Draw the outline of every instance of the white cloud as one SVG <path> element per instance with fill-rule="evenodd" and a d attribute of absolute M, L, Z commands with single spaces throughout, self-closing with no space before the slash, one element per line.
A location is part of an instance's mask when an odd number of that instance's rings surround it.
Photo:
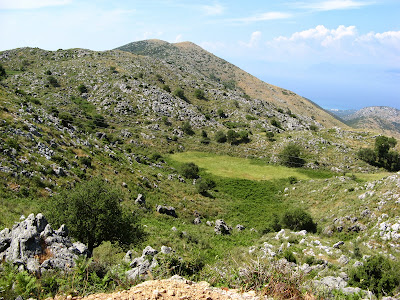
<path fill-rule="evenodd" d="M 390 31 L 379 33 L 375 33 L 359 34 L 355 26 L 347 26 L 341 25 L 334 29 L 329 29 L 322 25 L 319 25 L 314 28 L 302 31 L 296 32 L 289 36 L 281 36 L 269 41 L 265 44 L 263 55 L 282 60 L 313 61 L 339 63 L 345 63 L 374 64 L 391 66 L 395 65 L 400 66 L 400 31 Z"/>
<path fill-rule="evenodd" d="M 225 7 L 219 4 L 216 4 L 212 5 L 205 5 L 201 7 L 205 14 L 208 15 L 220 15 L 224 13 L 225 9 Z"/>
<path fill-rule="evenodd" d="M 357 9 L 362 7 L 365 6 L 373 4 L 373 2 L 369 1 L 365 1 L 343 0 L 330 0 L 328 1 L 322 1 L 310 3 L 299 3 L 298 7 L 309 9 L 320 11 L 342 10 L 349 9 Z"/>
<path fill-rule="evenodd" d="M 175 39 L 175 43 L 178 43 L 183 41 L 183 35 L 182 34 L 178 34 Z"/>
<path fill-rule="evenodd" d="M 292 14 L 288 13 L 280 12 L 265 12 L 267 13 L 258 14 L 253 16 L 242 18 L 233 19 L 233 21 L 243 23 L 249 23 L 265 21 L 276 20 L 283 19 L 287 19 L 292 17 Z"/>
<path fill-rule="evenodd" d="M 260 31 L 256 31 L 252 33 L 250 37 L 250 41 L 246 43 L 244 42 L 238 42 L 242 45 L 249 48 L 253 48 L 258 46 L 261 38 L 262 34 Z"/>
<path fill-rule="evenodd" d="M 46 7 L 53 6 L 61 6 L 69 4 L 73 1 L 71 0 L 1 0 L 0 3 L 0 9 L 33 9 Z"/>

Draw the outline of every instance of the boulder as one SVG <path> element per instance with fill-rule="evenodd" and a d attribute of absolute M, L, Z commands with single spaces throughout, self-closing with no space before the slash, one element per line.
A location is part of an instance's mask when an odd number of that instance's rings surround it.
<path fill-rule="evenodd" d="M 11 230 L 7 228 L 0 232 L 0 260 L 9 261 L 18 265 L 21 270 L 23 269 L 33 273 L 39 274 L 44 271 L 50 269 L 64 269 L 72 268 L 75 264 L 74 260 L 79 256 L 89 254 L 87 247 L 83 244 L 78 242 L 72 243 L 68 235 L 67 227 L 63 225 L 57 230 L 53 230 L 51 226 L 40 212 L 36 217 L 33 213 L 19 223 L 15 224 Z"/>
<path fill-rule="evenodd" d="M 222 234 L 226 235 L 231 233 L 231 229 L 233 228 L 227 226 L 227 224 L 223 221 L 225 220 L 220 219 L 218 220 L 216 220 L 214 228 L 215 233 L 218 234 Z"/>
<path fill-rule="evenodd" d="M 145 196 L 141 194 L 138 194 L 137 199 L 136 197 L 135 203 L 141 205 L 145 205 Z"/>
<path fill-rule="evenodd" d="M 164 214 L 177 218 L 177 214 L 176 213 L 175 208 L 174 208 L 170 206 L 167 207 L 167 206 L 158 205 L 156 208 L 156 211 L 161 214 Z"/>

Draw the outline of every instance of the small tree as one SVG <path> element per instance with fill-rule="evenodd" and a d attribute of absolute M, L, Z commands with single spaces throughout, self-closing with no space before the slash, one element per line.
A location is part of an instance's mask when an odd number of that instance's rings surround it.
<path fill-rule="evenodd" d="M 81 94 L 89 92 L 88 91 L 88 90 L 86 86 L 82 84 L 80 84 L 77 89 L 78 89 L 78 90 Z"/>
<path fill-rule="evenodd" d="M 186 134 L 190 135 L 194 135 L 196 133 L 193 130 L 189 121 L 187 121 L 183 123 L 182 128 L 183 132 Z"/>
<path fill-rule="evenodd" d="M 196 89 L 194 93 L 194 94 L 196 98 L 202 100 L 200 99 L 205 99 L 205 94 L 203 90 L 197 89 Z"/>
<path fill-rule="evenodd" d="M 279 155 L 281 163 L 286 166 L 289 167 L 301 167 L 305 164 L 305 160 L 301 157 L 302 152 L 300 147 L 294 143 L 290 143 L 285 147 Z"/>
<path fill-rule="evenodd" d="M 48 78 L 48 82 L 51 86 L 55 87 L 59 87 L 60 85 L 56 78 L 53 76 L 51 74 Z"/>
<path fill-rule="evenodd" d="M 179 88 L 175 90 L 173 94 L 174 94 L 174 96 L 178 97 L 184 100 L 187 98 L 185 97 L 183 89 Z"/>
<path fill-rule="evenodd" d="M 216 187 L 216 183 L 212 180 L 207 178 L 201 178 L 197 180 L 196 181 L 196 188 L 197 192 L 203 195 L 207 195 L 208 190 L 210 190 Z"/>
<path fill-rule="evenodd" d="M 181 165 L 180 171 L 182 175 L 186 178 L 193 179 L 198 178 L 199 168 L 197 165 L 192 162 L 188 163 L 185 163 Z"/>
<path fill-rule="evenodd" d="M 219 143 L 225 143 L 227 141 L 227 137 L 225 133 L 222 131 L 217 131 L 214 138 L 215 138 L 215 141 Z"/>
<path fill-rule="evenodd" d="M 316 232 L 317 226 L 313 221 L 311 215 L 302 209 L 300 208 L 296 208 L 286 211 L 282 216 L 281 221 L 282 227 L 290 229 L 295 231 L 306 230 L 309 232 Z"/>
<path fill-rule="evenodd" d="M 134 214 L 124 211 L 119 203 L 122 198 L 122 192 L 99 177 L 79 184 L 71 190 L 65 190 L 51 199 L 46 207 L 48 219 L 57 226 L 65 223 L 71 235 L 77 239 L 87 244 L 89 251 L 93 254 L 93 249 L 99 245 L 104 241 L 119 242 L 120 244 L 127 245 L 138 241 L 145 235 Z"/>
<path fill-rule="evenodd" d="M 1 79 L 6 77 L 6 72 L 3 66 L 0 64 L 0 81 Z"/>

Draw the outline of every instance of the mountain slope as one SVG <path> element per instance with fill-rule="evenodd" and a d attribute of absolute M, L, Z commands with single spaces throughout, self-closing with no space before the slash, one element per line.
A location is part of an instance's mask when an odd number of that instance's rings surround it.
<path fill-rule="evenodd" d="M 190 42 L 185 42 L 173 44 L 158 40 L 147 40 L 132 43 L 122 46 L 116 49 L 120 50 L 151 57 L 163 60 L 170 64 L 173 64 L 187 70 L 193 69 L 204 76 L 212 79 L 228 88 L 232 88 L 237 87 L 244 91 L 249 97 L 272 103 L 278 107 L 291 112 L 297 115 L 303 115 L 315 119 L 326 127 L 330 127 L 337 126 L 345 128 L 347 126 L 310 101 L 292 92 L 269 84 L 264 82 L 222 59 L 217 57 L 198 46 Z"/>
<path fill-rule="evenodd" d="M 388 135 L 400 137 L 400 110 L 391 107 L 379 106 L 374 106 L 372 107 L 366 107 L 350 115 L 343 117 L 344 121 L 345 119 L 349 125 L 356 128 L 363 128 L 367 129 Z"/>

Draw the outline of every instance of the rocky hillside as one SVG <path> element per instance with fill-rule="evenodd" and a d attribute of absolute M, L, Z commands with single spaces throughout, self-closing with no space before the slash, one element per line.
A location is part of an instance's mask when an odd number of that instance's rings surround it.
<path fill-rule="evenodd" d="M 400 135 L 400 110 L 391 107 L 379 106 L 374 106 L 370 107 L 367 107 L 357 111 L 354 113 L 343 117 L 347 124 L 353 127 L 358 128 L 363 128 L 367 129 L 388 135 L 399 137 Z"/>
<path fill-rule="evenodd" d="M 159 59 L 171 65 L 178 66 L 182 69 L 194 71 L 201 76 L 221 84 L 227 88 L 232 88 L 236 87 L 242 90 L 245 94 L 253 98 L 272 104 L 285 110 L 289 110 L 295 114 L 310 117 L 327 127 L 337 126 L 346 127 L 343 123 L 330 115 L 325 111 L 310 101 L 288 90 L 268 84 L 249 74 L 237 67 L 222 59 L 211 54 L 195 44 L 189 42 L 185 42 L 173 44 L 159 40 L 146 40 L 125 45 L 117 49 L 141 55 Z"/>

